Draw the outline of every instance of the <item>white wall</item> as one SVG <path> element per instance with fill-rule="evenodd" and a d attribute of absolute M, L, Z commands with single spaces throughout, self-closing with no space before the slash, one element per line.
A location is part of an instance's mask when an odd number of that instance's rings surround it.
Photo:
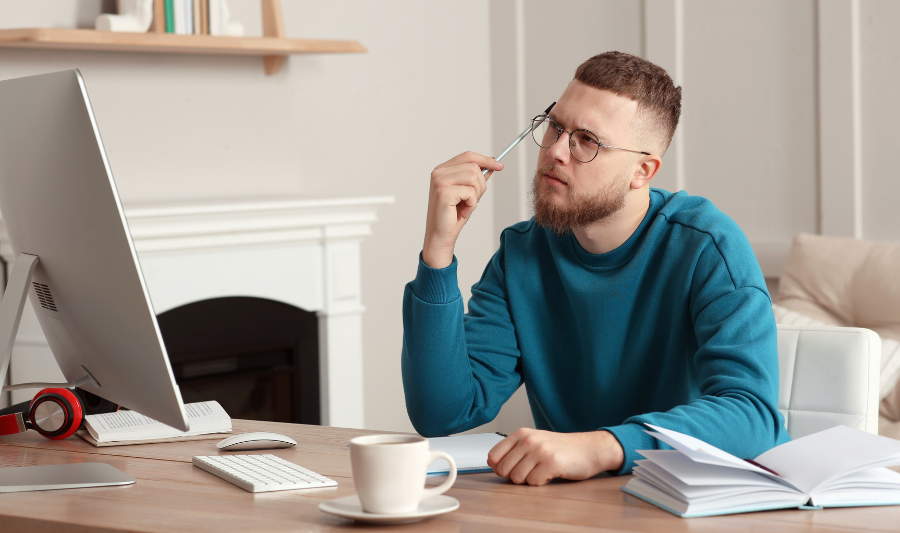
<path fill-rule="evenodd" d="M 900 72 L 900 34 L 896 31 L 900 17 L 900 4 L 890 0 L 865 0 L 860 6 L 859 28 L 860 48 L 860 85 L 861 153 L 862 217 L 860 230 L 864 237 L 878 240 L 900 242 L 900 211 L 897 207 L 897 201 L 900 197 L 900 180 L 890 160 L 900 147 L 900 137 L 897 126 L 900 122 L 900 101 L 897 97 L 897 79 Z"/>
<path fill-rule="evenodd" d="M 491 152 L 488 4 L 476 0 L 447 3 L 408 1 L 290 0 L 282 2 L 287 37 L 357 39 L 370 50 L 364 54 L 291 56 L 280 75 L 265 76 L 261 58 L 252 58 L 0 49 L 0 79 L 79 67 L 83 73 L 123 202 L 127 206 L 154 202 L 294 197 L 309 198 L 392 195 L 397 203 L 380 210 L 374 233 L 362 243 L 363 282 L 366 425 L 371 428 L 410 431 L 400 379 L 401 302 L 404 285 L 414 277 L 423 237 L 429 175 L 434 166 L 467 149 Z M 100 10 L 101 2 L 61 0 L 4 0 L 0 5 L 0 28 L 87 26 Z M 491 201 L 484 201 L 469 224 L 456 250 L 462 258 L 459 281 L 465 295 L 477 279 L 495 247 Z M 259 0 L 230 0 L 233 14 L 252 34 L 261 35 Z"/>
<path fill-rule="evenodd" d="M 696 0 L 684 3 L 684 121 L 683 128 L 685 188 L 689 193 L 710 198 L 718 207 L 737 221 L 751 240 L 788 242 L 797 232 L 816 232 L 816 196 L 807 192 L 816 190 L 815 24 L 813 2 L 770 0 L 751 2 L 718 2 L 714 0 Z"/>

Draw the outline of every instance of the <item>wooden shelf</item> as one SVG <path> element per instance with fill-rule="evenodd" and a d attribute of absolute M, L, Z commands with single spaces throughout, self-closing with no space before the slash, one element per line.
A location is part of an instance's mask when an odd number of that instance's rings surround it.
<path fill-rule="evenodd" d="M 267 73 L 273 74 L 280 70 L 280 63 L 286 55 L 308 53 L 354 53 L 367 52 L 366 48 L 356 41 L 342 40 L 291 39 L 280 37 L 234 37 L 199 35 L 179 35 L 168 33 L 128 33 L 78 29 L 27 28 L 0 30 L 0 47 L 43 49 L 154 53 L 258 56 L 267 57 Z M 274 59 L 279 68 L 270 73 L 268 57 Z"/>

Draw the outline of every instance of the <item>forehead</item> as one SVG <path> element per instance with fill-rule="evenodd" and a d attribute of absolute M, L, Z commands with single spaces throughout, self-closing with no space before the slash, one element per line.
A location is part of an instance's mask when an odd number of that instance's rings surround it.
<path fill-rule="evenodd" d="M 620 135 L 630 130 L 637 113 L 638 102 L 628 98 L 620 96 L 610 91 L 595 88 L 574 79 L 568 86 L 551 112 L 556 119 L 563 123 L 567 129 L 582 128 L 591 130 L 598 134 L 605 133 L 609 135 Z"/>

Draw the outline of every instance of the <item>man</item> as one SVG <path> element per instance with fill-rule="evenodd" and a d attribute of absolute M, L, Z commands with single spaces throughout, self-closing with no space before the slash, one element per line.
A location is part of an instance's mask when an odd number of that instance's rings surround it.
<path fill-rule="evenodd" d="M 650 188 L 680 117 L 681 93 L 663 69 L 638 57 L 611 51 L 586 60 L 534 136 L 540 148 L 533 188 L 535 218 L 503 230 L 499 248 L 473 290 L 465 316 L 456 278 L 455 241 L 488 186 L 481 170 L 500 171 L 504 165 L 480 154 L 464 153 L 437 167 L 432 173 L 425 239 L 416 279 L 407 285 L 404 296 L 403 380 L 408 411 L 415 428 L 425 436 L 453 434 L 489 422 L 523 381 L 537 429 L 520 429 L 498 444 L 488 455 L 494 472 L 516 483 L 540 485 L 558 477 L 580 481 L 606 471 L 621 474 L 631 472 L 639 450 L 657 448 L 657 441 L 645 433 L 647 423 L 689 434 L 747 459 L 789 439 L 778 409 L 778 367 L 775 322 L 763 277 L 748 241 L 736 224 L 705 199 Z"/>

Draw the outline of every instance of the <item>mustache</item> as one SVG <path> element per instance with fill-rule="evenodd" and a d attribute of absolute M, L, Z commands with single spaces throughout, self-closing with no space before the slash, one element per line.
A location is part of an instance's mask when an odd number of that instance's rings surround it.
<path fill-rule="evenodd" d="M 536 179 L 544 173 L 548 172 L 554 175 L 559 179 L 565 183 L 567 187 L 571 190 L 573 189 L 571 177 L 566 174 L 559 169 L 559 167 L 553 164 L 549 164 L 538 167 L 536 171 L 535 178 Z"/>

